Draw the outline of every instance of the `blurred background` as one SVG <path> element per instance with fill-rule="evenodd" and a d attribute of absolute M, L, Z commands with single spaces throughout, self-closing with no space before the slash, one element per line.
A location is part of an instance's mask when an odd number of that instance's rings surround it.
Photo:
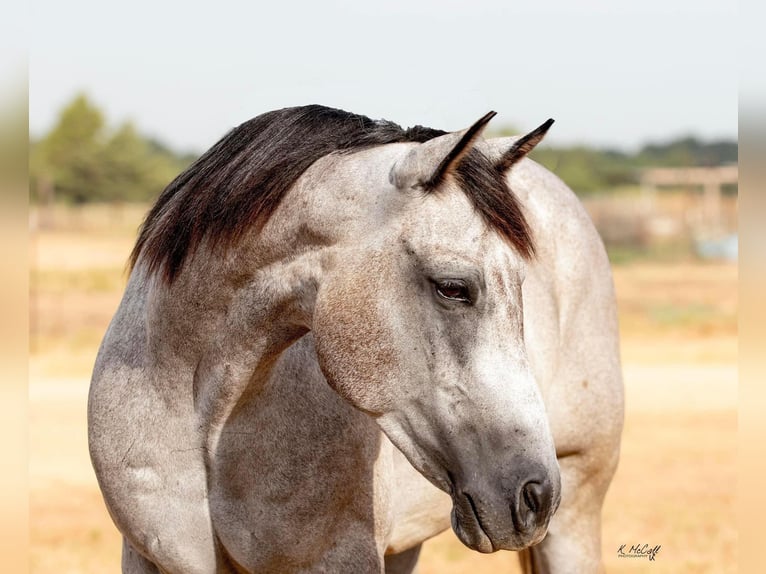
<path fill-rule="evenodd" d="M 86 0 L 58 3 L 46 0 L 32 6 L 29 97 L 30 285 L 29 343 L 30 564 L 32 572 L 118 572 L 120 539 L 103 505 L 88 458 L 85 413 L 89 377 L 98 346 L 125 287 L 125 265 L 143 215 L 166 184 L 230 128 L 262 112 L 291 105 L 322 103 L 409 126 L 419 124 L 449 130 L 465 128 L 491 108 L 499 112 L 487 137 L 522 133 L 553 116 L 557 122 L 533 157 L 557 174 L 579 195 L 603 238 L 613 265 L 619 308 L 627 409 L 621 464 L 604 506 L 603 553 L 609 572 L 735 572 L 737 568 L 735 513 L 737 398 L 738 219 L 736 5 L 719 0 L 609 3 L 549 1 L 512 9 L 503 2 L 395 1 L 382 5 L 346 2 L 257 4 L 224 2 L 204 11 L 179 2 L 133 2 L 129 10 Z M 468 550 L 449 531 L 424 545 L 420 574 L 518 572 L 514 553 L 481 555 Z M 662 545 L 655 562 L 617 558 L 620 544 Z"/>

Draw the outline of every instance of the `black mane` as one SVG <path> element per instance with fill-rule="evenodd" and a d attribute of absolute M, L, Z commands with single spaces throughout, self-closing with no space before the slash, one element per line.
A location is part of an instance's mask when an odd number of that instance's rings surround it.
<path fill-rule="evenodd" d="M 318 105 L 311 105 L 268 112 L 246 122 L 232 130 L 166 187 L 142 224 L 138 239 L 130 257 L 131 269 L 141 256 L 150 273 L 161 272 L 168 284 L 174 280 L 188 258 L 206 237 L 214 247 L 230 247 L 252 226 L 262 227 L 277 208 L 286 192 L 315 161 L 333 152 L 358 150 L 390 143 L 427 141 L 448 132 L 419 126 L 405 129 L 392 122 L 372 120 L 368 117 Z M 460 185 L 487 222 L 509 241 L 524 257 L 530 257 L 534 251 L 530 232 L 517 201 L 505 185 L 503 177 L 479 151 L 473 149 L 459 164 L 456 173 Z"/>

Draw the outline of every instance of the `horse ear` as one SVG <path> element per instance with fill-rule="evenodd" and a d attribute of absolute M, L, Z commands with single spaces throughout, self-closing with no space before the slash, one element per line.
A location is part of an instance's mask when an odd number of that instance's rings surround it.
<path fill-rule="evenodd" d="M 412 150 L 400 161 L 395 164 L 390 172 L 389 179 L 398 189 L 421 188 L 427 191 L 437 188 L 456 167 L 464 156 L 472 147 L 490 120 L 495 116 L 497 112 L 491 111 L 484 116 L 466 130 L 450 133 L 425 142 Z"/>
<path fill-rule="evenodd" d="M 494 162 L 495 168 L 501 173 L 505 173 L 517 162 L 528 154 L 536 146 L 540 143 L 553 123 L 553 118 L 548 120 L 532 131 L 516 140 L 511 147 L 502 153 L 498 160 Z"/>

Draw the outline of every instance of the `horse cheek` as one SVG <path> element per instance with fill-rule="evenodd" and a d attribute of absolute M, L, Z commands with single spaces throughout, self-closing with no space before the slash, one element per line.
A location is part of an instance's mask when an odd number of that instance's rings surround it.
<path fill-rule="evenodd" d="M 313 324 L 313 333 L 320 367 L 330 386 L 340 395 L 358 409 L 376 415 L 390 411 L 395 397 L 395 389 L 391 389 L 391 382 L 396 380 L 401 362 L 394 344 L 393 328 L 380 304 L 368 295 L 377 291 L 371 281 L 362 278 L 320 291 L 315 308 Z"/>

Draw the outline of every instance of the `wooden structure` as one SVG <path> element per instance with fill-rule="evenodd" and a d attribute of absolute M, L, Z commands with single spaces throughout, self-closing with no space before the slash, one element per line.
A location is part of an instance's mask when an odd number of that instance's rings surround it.
<path fill-rule="evenodd" d="M 702 188 L 703 193 L 701 215 L 699 223 L 703 233 L 714 234 L 721 232 L 721 190 L 723 185 L 738 183 L 738 165 L 732 165 L 714 167 L 664 168 L 652 168 L 644 170 L 641 175 L 641 184 L 644 196 L 649 204 L 653 203 L 658 187 L 675 187 Z"/>

